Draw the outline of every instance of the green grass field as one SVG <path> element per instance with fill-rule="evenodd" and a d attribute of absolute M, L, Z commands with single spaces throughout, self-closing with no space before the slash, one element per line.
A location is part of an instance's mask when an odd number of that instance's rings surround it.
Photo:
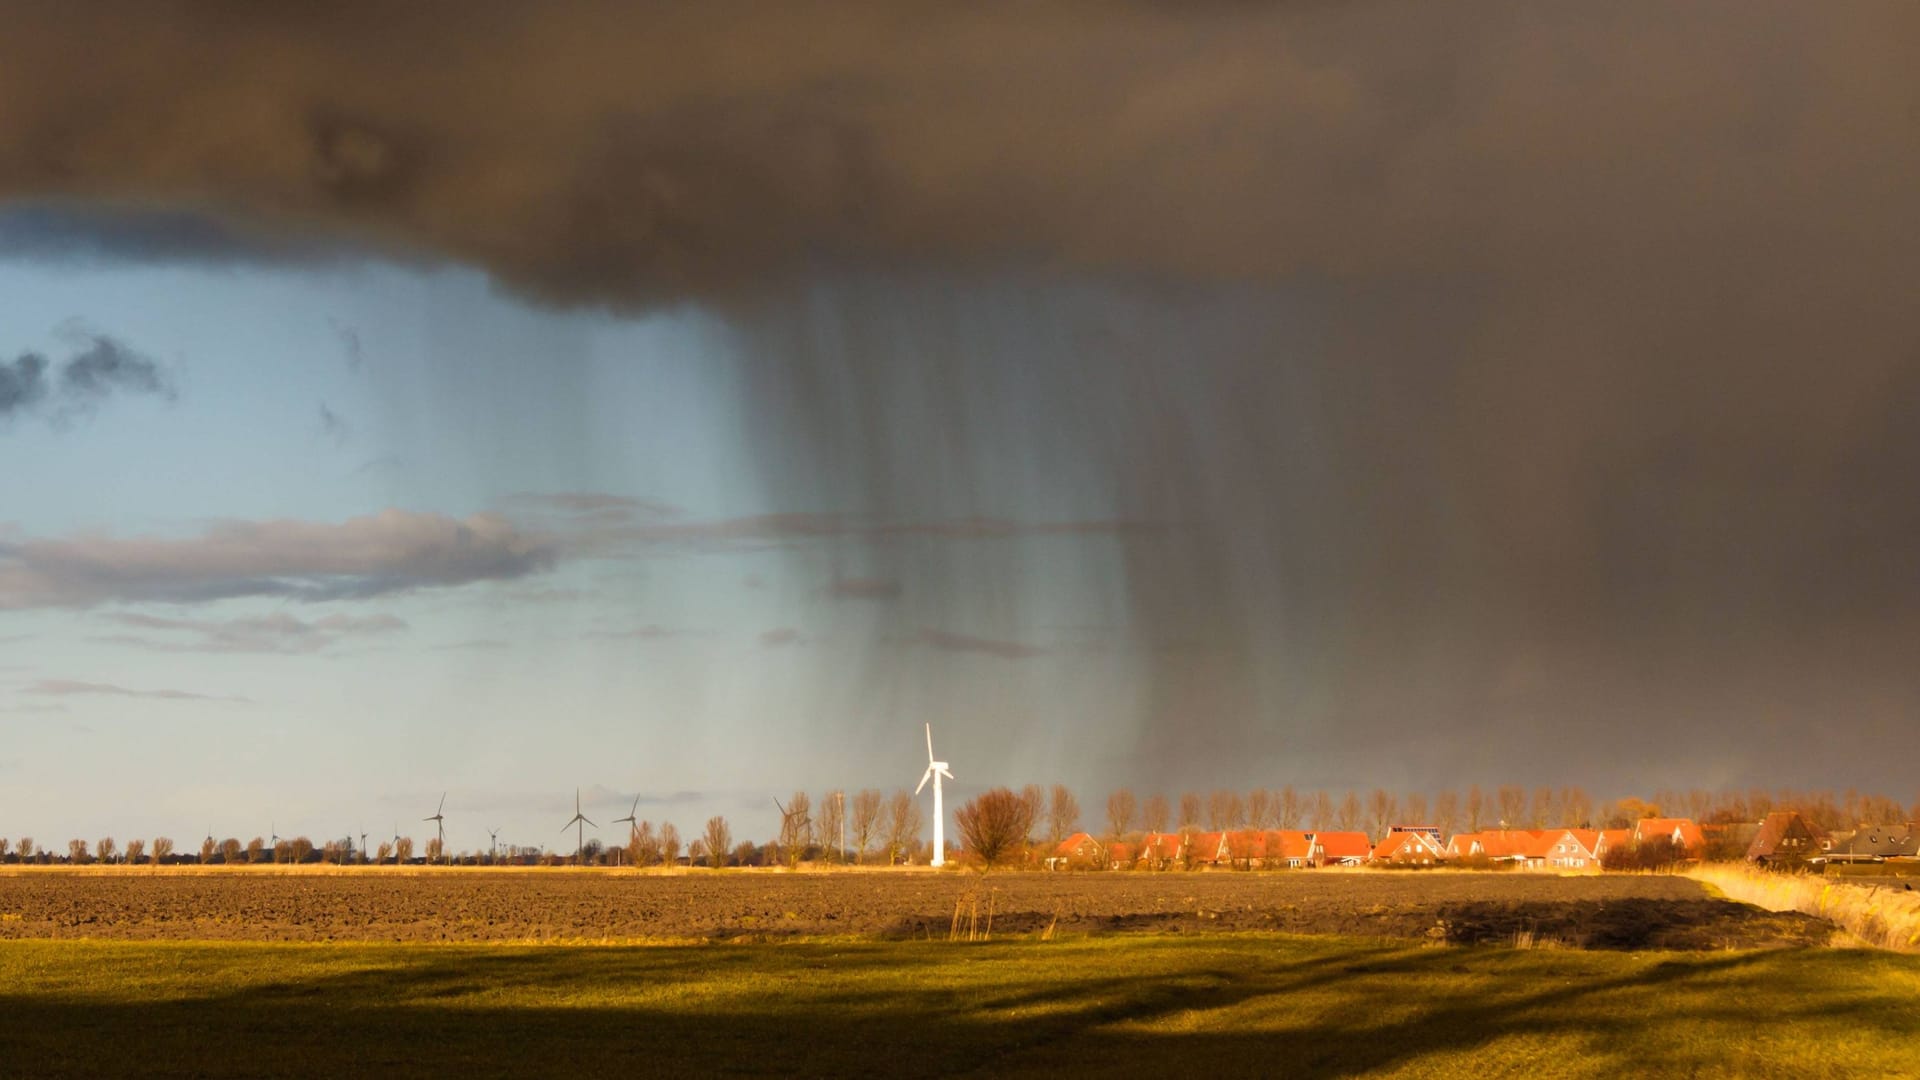
<path fill-rule="evenodd" d="M 0 943 L 0 1075 L 220 1075 L 847 1074 L 911 1075 L 988 1074 L 1547 1076 L 1580 1075 L 1895 1076 L 1920 1074 L 1920 958 L 1857 950 L 1628 954 L 1498 948 L 1428 948 L 1317 937 L 1131 937 L 976 944 L 867 942 L 665 947 L 531 947 L 232 944 L 20 941 Z"/>

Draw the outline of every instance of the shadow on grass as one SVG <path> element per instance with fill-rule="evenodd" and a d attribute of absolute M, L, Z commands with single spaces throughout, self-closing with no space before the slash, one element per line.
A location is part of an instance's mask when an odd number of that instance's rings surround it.
<path fill-rule="evenodd" d="M 0 992 L 0 1062 L 5 1076 L 530 1075 L 922 1075 L 1050 1073 L 1344 1076 L 1380 1071 L 1528 1035 L 1576 1040 L 1593 1055 L 1593 1075 L 1714 1067 L 1711 1058 L 1636 1060 L 1650 1024 L 1750 1024 L 1752 1004 L 1726 988 L 1769 978 L 1787 956 L 1845 984 L 1844 954 L 1746 953 L 1645 962 L 1550 953 L 1241 941 L 1051 947 L 1012 943 L 983 946 L 804 945 L 703 948 L 436 949 L 110 946 L 67 953 L 59 963 L 100 964 L 99 984 L 114 986 L 113 965 L 178 960 L 181 985 L 171 1001 L 133 1002 L 102 993 L 54 995 L 15 985 Z M 1905 1041 L 1917 1034 L 1911 1010 L 1815 994 L 1769 1017 L 1838 1016 L 1863 1036 Z M 351 962 L 348 971 L 303 968 L 338 956 Z"/>

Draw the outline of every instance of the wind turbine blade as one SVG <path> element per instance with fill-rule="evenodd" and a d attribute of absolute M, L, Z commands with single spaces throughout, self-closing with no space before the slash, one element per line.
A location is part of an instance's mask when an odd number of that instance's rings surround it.
<path fill-rule="evenodd" d="M 934 760 L 933 746 L 931 740 L 930 723 L 925 725 L 928 754 L 930 763 Z"/>
<path fill-rule="evenodd" d="M 951 781 L 954 777 L 950 770 L 944 768 L 938 771 L 947 779 Z"/>
<path fill-rule="evenodd" d="M 923 775 L 914 792 L 916 796 L 919 794 L 933 774 L 934 770 L 929 768 Z"/>
<path fill-rule="evenodd" d="M 581 819 L 586 825 L 598 828 L 598 825 L 590 819 L 585 819 L 583 815 Z"/>
<path fill-rule="evenodd" d="M 444 803 L 447 796 L 447 792 L 444 792 L 436 811 L 436 816 L 440 815 L 444 809 Z"/>

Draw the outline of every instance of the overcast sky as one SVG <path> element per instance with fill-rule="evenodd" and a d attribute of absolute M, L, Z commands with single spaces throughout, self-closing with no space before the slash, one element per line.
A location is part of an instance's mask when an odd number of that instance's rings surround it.
<path fill-rule="evenodd" d="M 775 794 L 916 782 L 929 721 L 961 789 L 1064 779 L 1094 808 L 1110 788 L 1584 785 L 1604 796 L 1690 786 L 1862 786 L 1910 798 L 1920 650 L 1920 340 L 1911 300 L 1920 272 L 1920 79 L 1906 54 L 1920 16 L 1909 4 L 1080 5 L 940 7 L 784 4 L 750 21 L 677 6 L 472 6 L 454 23 L 428 7 L 16 9 L 0 51 L 0 831 L 11 836 L 410 833 L 446 789 L 451 844 L 556 843 L 576 784 L 602 820 L 641 807 L 691 833 L 712 812 L 770 835 Z"/>

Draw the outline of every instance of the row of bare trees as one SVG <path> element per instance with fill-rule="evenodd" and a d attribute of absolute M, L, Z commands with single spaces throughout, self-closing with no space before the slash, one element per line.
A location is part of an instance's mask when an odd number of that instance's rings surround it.
<path fill-rule="evenodd" d="M 139 864 L 147 857 L 148 843 L 141 839 L 128 840 L 123 851 L 112 837 L 105 837 L 90 843 L 80 839 L 69 840 L 63 862 L 74 865 L 100 864 Z M 0 837 L 0 862 L 28 863 L 33 862 L 53 862 L 56 858 L 54 852 L 38 845 L 32 837 L 21 837 L 16 842 Z M 163 837 L 153 839 L 151 862 L 158 863 L 172 857 L 173 840 Z"/>
<path fill-rule="evenodd" d="M 1244 794 L 1229 789 L 1183 793 L 1173 805 L 1160 793 L 1141 799 L 1130 789 L 1115 790 L 1106 801 L 1105 836 L 1118 837 L 1137 831 L 1268 829 L 1364 831 L 1377 838 L 1392 824 L 1432 825 L 1449 835 L 1457 831 L 1476 832 L 1489 827 L 1536 828 L 1552 826 L 1627 827 L 1640 818 L 1664 816 L 1686 817 L 1704 823 L 1754 822 L 1776 807 L 1795 807 L 1826 828 L 1920 820 L 1920 798 L 1910 808 L 1887 796 L 1849 791 L 1837 799 L 1832 792 L 1712 792 L 1702 789 L 1685 792 L 1660 791 L 1651 799 L 1627 798 L 1605 803 L 1594 800 L 1583 788 L 1504 785 L 1488 791 L 1476 785 L 1463 791 L 1415 792 L 1399 795 L 1378 787 L 1364 796 L 1353 790 L 1343 792 L 1255 789 Z M 1057 816 L 1049 820 L 1048 838 L 1057 842 L 1064 833 Z"/>

